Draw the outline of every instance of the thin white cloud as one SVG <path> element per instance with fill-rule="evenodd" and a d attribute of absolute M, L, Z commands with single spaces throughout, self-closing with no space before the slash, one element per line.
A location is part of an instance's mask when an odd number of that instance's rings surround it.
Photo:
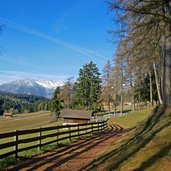
<path fill-rule="evenodd" d="M 66 71 L 67 70 L 68 71 L 73 70 L 77 70 L 81 68 L 79 67 L 57 67 L 59 66 L 55 67 L 47 67 L 49 66 L 43 67 L 39 66 L 35 65 L 37 66 L 31 66 L 32 68 L 44 70 L 49 70 L 53 71 L 51 70 L 56 71 Z"/>
<path fill-rule="evenodd" d="M 29 66 L 29 68 L 36 69 L 44 70 L 45 71 L 50 71 L 48 70 L 55 71 L 62 71 L 66 70 L 64 71 L 68 70 L 66 71 L 73 70 L 77 70 L 81 67 L 58 67 L 60 66 L 54 67 L 49 67 L 47 66 L 45 67 L 37 65 L 31 64 L 22 60 L 23 59 L 15 59 L 5 56 L 0 56 L 1 61 L 2 60 L 6 60 L 5 61 L 16 65 L 25 66 Z"/>
<path fill-rule="evenodd" d="M 97 56 L 101 59 L 107 61 L 107 58 L 104 56 L 92 50 L 87 49 L 80 47 L 79 48 L 87 53 L 91 54 L 93 56 Z"/>
<path fill-rule="evenodd" d="M 85 56 L 90 58 L 91 60 L 96 56 L 100 57 L 104 57 L 104 56 L 94 51 L 80 47 L 79 46 L 75 46 L 71 44 L 61 40 L 53 37 L 41 32 L 26 26 L 19 24 L 16 23 L 1 17 L 0 16 L 0 21 L 1 19 L 4 23 L 5 22 L 11 27 L 18 30 L 31 34 L 36 36 L 53 42 L 66 48 L 79 53 L 85 55 Z M 100 58 L 106 61 L 108 59 L 102 58 Z"/>
<path fill-rule="evenodd" d="M 0 71 L 0 77 L 1 83 L 4 83 L 16 80 L 25 79 L 29 79 L 44 80 L 56 80 L 61 81 L 65 80 L 70 77 L 72 76 L 68 75 L 64 75 L 48 74 L 40 74 L 25 72 L 21 71 L 9 70 L 11 71 L 4 70 L 2 71 Z"/>

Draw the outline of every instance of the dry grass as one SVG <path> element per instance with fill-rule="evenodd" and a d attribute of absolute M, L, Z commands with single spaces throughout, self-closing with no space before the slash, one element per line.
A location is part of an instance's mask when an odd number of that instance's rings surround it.
<path fill-rule="evenodd" d="M 131 127 L 136 125 L 137 121 L 137 126 L 133 129 L 124 134 L 123 136 L 113 143 L 113 147 L 104 153 L 104 154 L 94 161 L 94 165 L 90 168 L 93 170 L 107 170 L 132 171 L 147 170 L 154 171 L 152 170 L 158 171 L 162 171 L 171 170 L 171 109 L 167 110 L 168 111 L 163 112 L 162 108 L 161 108 L 151 114 L 146 121 L 145 118 L 141 117 L 142 113 L 146 113 L 144 110 L 138 113 L 137 115 L 134 113 L 129 114 L 120 118 L 112 118 L 111 123 L 115 122 L 114 123 L 126 125 L 127 128 L 131 128 Z M 134 115 L 135 119 L 131 119 Z M 142 119 L 145 121 L 140 120 Z"/>
<path fill-rule="evenodd" d="M 40 111 L 42 112 L 37 112 L 26 114 L 22 114 L 14 115 L 14 117 L 10 118 L 4 118 L 2 115 L 0 118 L 0 132 L 8 132 L 21 129 L 27 129 L 39 127 L 44 126 L 50 123 L 50 112 L 48 111 Z"/>
<path fill-rule="evenodd" d="M 50 112 L 48 111 L 42 111 L 38 112 L 23 114 L 18 114 L 13 116 L 15 117 L 11 118 L 7 118 L 1 117 L 0 124 L 0 133 L 13 132 L 11 131 L 17 130 L 30 129 L 40 127 L 44 127 L 61 125 L 62 124 L 57 122 L 53 123 L 50 123 Z M 0 139 L 0 144 L 1 144 L 13 141 L 14 138 L 12 137 L 8 138 L 6 138 Z M 12 151 L 13 149 L 13 147 L 8 147 L 10 148 L 1 149 L 0 154 L 1 154 Z M 38 135 L 36 134 L 29 134 L 25 136 L 20 136 L 20 139 L 35 137 Z M 21 144 L 20 147 L 35 145 L 37 144 L 36 140 L 35 142 L 28 143 L 25 145 L 26 144 Z M 53 132 L 52 130 L 51 133 Z"/>

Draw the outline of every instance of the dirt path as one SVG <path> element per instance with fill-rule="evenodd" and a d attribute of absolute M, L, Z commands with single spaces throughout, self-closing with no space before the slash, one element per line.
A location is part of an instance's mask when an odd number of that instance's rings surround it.
<path fill-rule="evenodd" d="M 117 137 L 121 135 L 123 129 L 117 125 L 111 126 L 111 128 L 112 128 L 110 132 L 98 135 L 92 139 L 84 140 L 74 143 L 65 147 L 60 148 L 52 152 L 49 152 L 42 155 L 26 161 L 18 165 L 8 167 L 6 170 L 11 171 L 19 171 L 17 170 L 24 171 L 49 171 L 53 170 L 58 171 L 77 171 L 88 170 L 85 168 L 88 168 L 90 162 L 91 162 L 107 149 Z"/>

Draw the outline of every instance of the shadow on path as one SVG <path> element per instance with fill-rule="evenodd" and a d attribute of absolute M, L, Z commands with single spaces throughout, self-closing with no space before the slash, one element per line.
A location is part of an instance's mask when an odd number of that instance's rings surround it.
<path fill-rule="evenodd" d="M 117 155 L 117 159 L 112 162 L 114 163 L 110 167 L 111 170 L 115 170 L 119 169 L 119 166 L 125 161 L 138 152 L 139 152 L 139 150 L 143 148 L 153 139 L 156 134 L 165 128 L 169 126 L 170 126 L 171 122 L 168 122 L 163 125 L 159 126 L 155 129 L 154 130 L 152 129 L 156 126 L 160 119 L 164 111 L 164 108 L 160 108 L 155 111 L 154 111 L 153 115 L 149 118 L 144 126 L 144 128 L 136 134 L 133 138 L 129 139 L 126 143 L 121 146 L 102 156 L 90 163 L 81 169 L 80 171 L 84 169 L 85 170 L 91 170 L 95 169 L 98 165 L 102 164 L 107 160 L 112 157 L 112 156 Z M 155 159 L 153 158 L 152 157 L 151 161 L 148 161 L 143 164 L 140 169 L 140 171 L 142 167 L 144 169 L 149 164 L 148 162 L 153 163 L 151 162 Z M 164 151 L 159 152 L 162 154 L 163 154 L 165 150 L 169 148 L 170 148 L 170 146 L 166 146 L 166 149 L 164 147 Z M 125 150 L 130 149 L 128 152 Z M 144 134 L 146 135 L 144 138 Z M 147 133 L 148 133 L 150 134 L 146 134 Z"/>
<path fill-rule="evenodd" d="M 30 160 L 24 162 L 18 165 L 11 168 L 5 170 L 11 171 L 15 171 L 22 169 L 26 171 L 41 170 L 46 170 L 44 171 L 52 170 L 62 165 L 67 163 L 69 161 L 83 154 L 87 154 L 85 153 L 93 148 L 95 148 L 103 142 L 104 142 L 113 137 L 117 137 L 123 130 L 123 128 L 117 125 L 112 125 L 110 131 L 106 133 L 102 133 L 95 136 L 90 139 L 79 142 L 74 143 L 69 145 L 65 147 L 60 148 L 54 151 L 55 152 L 50 152 L 39 157 L 34 158 Z M 80 162 L 80 167 L 82 166 Z M 91 156 L 88 157 L 91 158 Z"/>

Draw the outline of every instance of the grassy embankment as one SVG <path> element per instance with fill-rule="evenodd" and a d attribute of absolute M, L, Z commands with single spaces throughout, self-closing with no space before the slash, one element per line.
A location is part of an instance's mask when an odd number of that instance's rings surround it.
<path fill-rule="evenodd" d="M 112 146 L 103 154 L 98 158 L 93 161 L 89 166 L 89 170 L 106 170 L 133 171 L 131 170 L 137 171 L 141 170 L 162 171 L 166 171 L 171 170 L 171 107 L 165 111 L 161 107 L 152 112 L 148 109 L 130 113 L 119 117 L 114 117 L 109 120 L 109 124 L 117 124 L 122 126 L 127 129 L 125 133 L 123 133 L 117 141 L 113 142 Z M 150 115 L 148 114 L 153 113 Z"/>

